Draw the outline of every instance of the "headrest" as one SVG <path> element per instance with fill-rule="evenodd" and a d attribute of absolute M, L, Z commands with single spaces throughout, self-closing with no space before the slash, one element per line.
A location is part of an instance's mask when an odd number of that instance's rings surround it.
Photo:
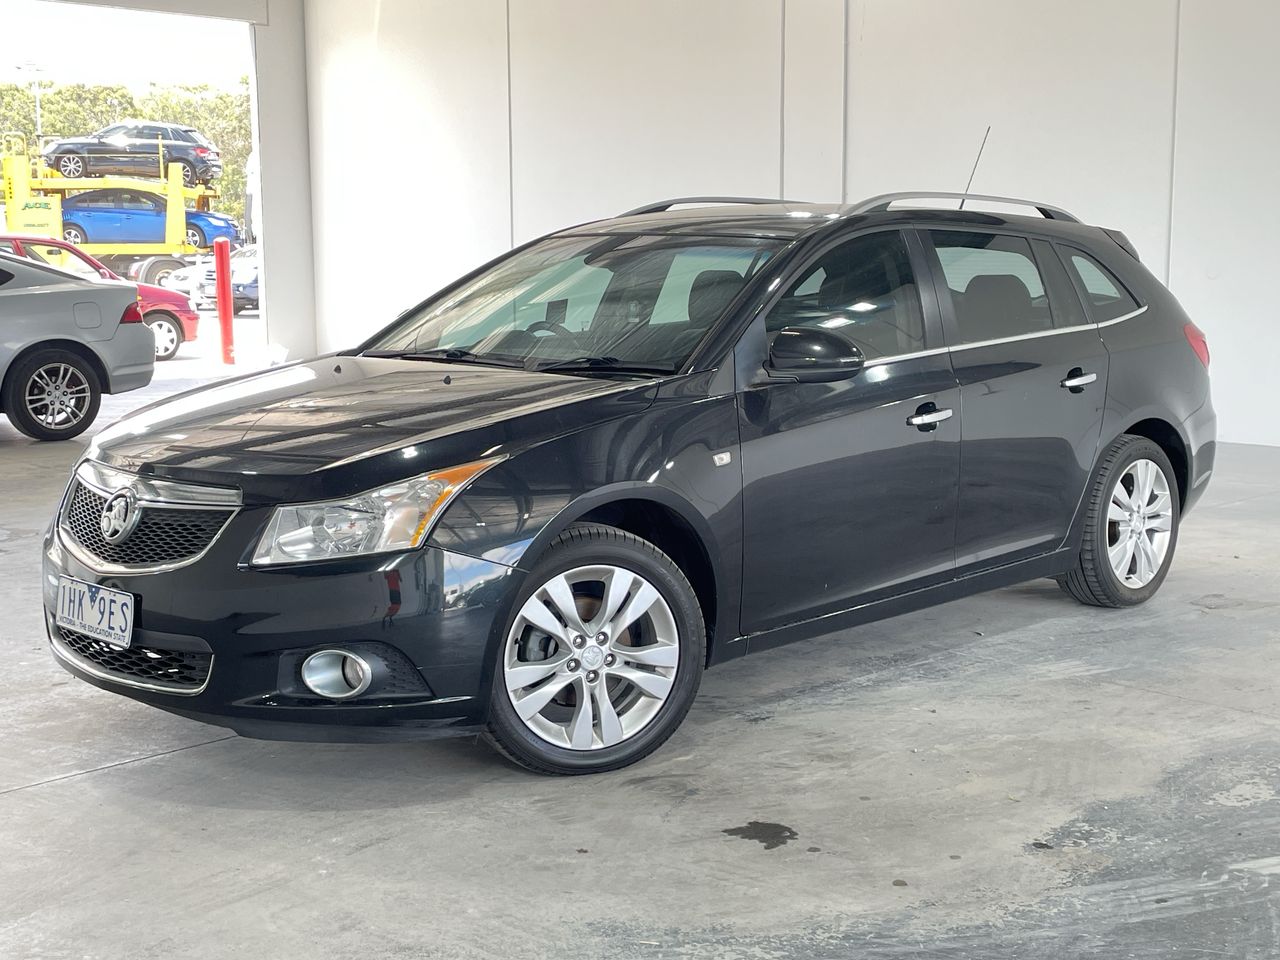
<path fill-rule="evenodd" d="M 688 315 L 690 323 L 695 326 L 706 327 L 718 319 L 733 298 L 739 291 L 745 282 L 745 277 L 731 270 L 704 270 L 695 277 L 690 290 L 688 305 Z"/>

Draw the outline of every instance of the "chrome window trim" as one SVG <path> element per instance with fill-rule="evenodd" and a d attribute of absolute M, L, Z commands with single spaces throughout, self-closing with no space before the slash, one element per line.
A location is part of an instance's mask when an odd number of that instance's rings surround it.
<path fill-rule="evenodd" d="M 137 689 L 177 696 L 195 696 L 204 692 L 208 687 L 212 675 L 215 656 L 210 654 L 209 670 L 203 683 L 197 688 L 180 688 L 123 677 L 104 670 L 93 663 L 81 657 L 63 643 L 58 627 L 54 625 L 50 631 L 50 646 L 55 656 L 72 666 L 101 680 Z"/>
<path fill-rule="evenodd" d="M 1002 344 L 1046 337 L 1111 326 L 1134 318 L 1146 312 L 1149 306 L 1144 305 L 1138 309 L 1120 317 L 1098 323 L 1079 324 L 1068 327 L 1013 336 L 956 345 L 903 354 L 872 358 L 866 361 L 864 367 L 883 365 L 912 359 L 964 351 Z"/>
<path fill-rule="evenodd" d="M 1147 311 L 1148 305 L 1143 305 L 1136 310 L 1116 318 L 1106 321 L 1100 322 L 1096 325 L 1100 328 L 1117 324 L 1136 317 Z"/>
<path fill-rule="evenodd" d="M 866 361 L 863 367 L 869 367 L 893 363 L 911 359 L 940 355 L 950 353 L 950 347 L 941 347 L 921 351 L 873 358 Z"/>
<path fill-rule="evenodd" d="M 60 544 L 83 565 L 96 573 L 116 575 L 146 575 L 171 572 L 199 561 L 214 547 L 242 505 L 241 491 L 233 488 L 210 487 L 144 478 L 86 459 L 77 468 L 66 490 L 58 513 L 57 538 Z M 150 509 L 175 509 L 222 510 L 227 514 L 223 525 L 204 548 L 193 556 L 169 563 L 146 565 L 129 565 L 112 563 L 95 556 L 75 540 L 66 522 L 76 483 L 81 483 L 99 495 L 109 497 L 122 488 L 132 490 L 140 503 Z"/>

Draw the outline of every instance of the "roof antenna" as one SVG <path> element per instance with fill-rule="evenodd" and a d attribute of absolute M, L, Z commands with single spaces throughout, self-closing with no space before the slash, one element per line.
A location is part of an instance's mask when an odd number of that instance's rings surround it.
<path fill-rule="evenodd" d="M 965 201 L 969 192 L 991 130 L 991 125 L 988 125 L 985 132 L 976 158 L 959 205 L 959 210 L 963 210 Z"/>

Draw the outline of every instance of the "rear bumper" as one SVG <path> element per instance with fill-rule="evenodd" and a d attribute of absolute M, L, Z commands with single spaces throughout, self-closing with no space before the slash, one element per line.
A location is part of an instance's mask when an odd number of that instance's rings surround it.
<path fill-rule="evenodd" d="M 509 595 L 523 575 L 513 568 L 430 547 L 402 555 L 267 571 L 241 567 L 246 542 L 253 542 L 266 520 L 266 509 L 245 509 L 231 521 L 200 561 L 164 574 L 101 575 L 83 563 L 64 545 L 61 533 L 51 530 L 44 541 L 43 586 L 46 625 L 54 657 L 68 672 L 98 687 L 174 713 L 258 738 L 339 742 L 427 739 L 473 732 L 486 718 L 486 669 L 494 637 L 505 620 L 505 609 L 493 599 Z M 165 680 L 132 674 L 117 659 L 73 647 L 54 622 L 60 574 L 131 593 L 136 609 L 131 650 L 144 657 L 176 652 L 201 660 L 204 679 L 166 690 Z M 308 654 L 327 648 L 355 649 L 397 666 L 363 697 L 337 702 L 314 696 L 302 684 L 298 668 Z"/>
<path fill-rule="evenodd" d="M 1213 473 L 1216 455 L 1216 414 L 1207 397 L 1206 402 L 1193 414 L 1184 421 L 1182 425 L 1188 448 L 1188 477 L 1187 492 L 1180 510 L 1184 515 L 1193 507 L 1206 490 Z"/>
<path fill-rule="evenodd" d="M 121 393 L 147 386 L 153 377 L 155 346 L 154 337 L 149 327 L 144 323 L 119 324 L 113 337 L 109 340 L 94 341 L 92 345 L 103 363 L 107 376 L 103 391 L 110 394 Z"/>

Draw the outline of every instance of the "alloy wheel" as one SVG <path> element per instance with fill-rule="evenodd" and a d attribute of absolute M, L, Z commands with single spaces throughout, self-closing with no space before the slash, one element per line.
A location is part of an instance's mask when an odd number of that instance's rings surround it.
<path fill-rule="evenodd" d="M 60 173 L 67 178 L 77 178 L 82 176 L 84 172 L 84 165 L 83 160 L 78 156 L 73 154 L 69 154 L 62 157 L 58 162 L 58 168 Z"/>
<path fill-rule="evenodd" d="M 1144 587 L 1153 580 L 1162 568 L 1169 550 L 1173 526 L 1173 500 L 1166 475 L 1156 463 L 1148 459 L 1139 459 L 1128 465 L 1113 486 L 1108 506 L 1107 523 L 1107 551 L 1112 570 L 1124 586 L 1134 589 Z"/>
<path fill-rule="evenodd" d="M 204 246 L 204 239 L 197 230 L 189 228 L 186 232 L 186 243 L 191 246 L 200 247 Z"/>
<path fill-rule="evenodd" d="M 573 750 L 595 750 L 616 745 L 636 735 L 658 716 L 672 689 L 680 655 L 678 628 L 668 603 L 650 582 L 633 571 L 612 565 L 594 565 L 575 568 L 546 580 L 523 604 L 506 639 L 502 679 L 514 710 L 529 730 L 547 743 Z"/>
<path fill-rule="evenodd" d="M 38 368 L 28 380 L 25 396 L 27 410 L 36 421 L 47 428 L 59 430 L 69 429 L 79 423 L 88 412 L 91 401 L 91 392 L 89 384 L 81 372 L 68 363 L 53 363 Z"/>

